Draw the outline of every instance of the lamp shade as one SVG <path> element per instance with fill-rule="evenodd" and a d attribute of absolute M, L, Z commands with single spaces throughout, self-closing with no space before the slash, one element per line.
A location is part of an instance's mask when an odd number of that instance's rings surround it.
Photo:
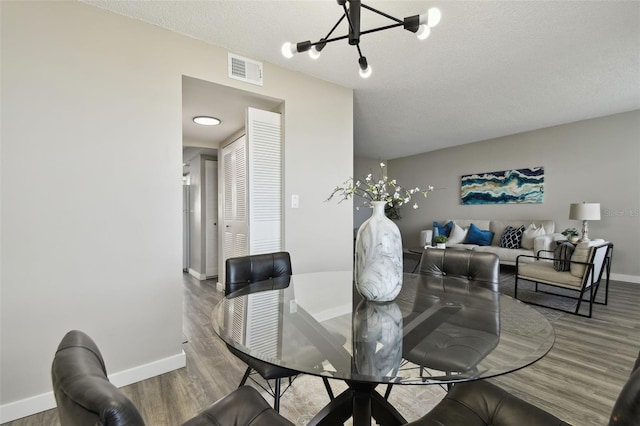
<path fill-rule="evenodd" d="M 600 203 L 588 203 L 584 202 L 582 203 L 575 203 L 570 205 L 569 219 L 574 220 L 601 220 L 600 209 Z"/>

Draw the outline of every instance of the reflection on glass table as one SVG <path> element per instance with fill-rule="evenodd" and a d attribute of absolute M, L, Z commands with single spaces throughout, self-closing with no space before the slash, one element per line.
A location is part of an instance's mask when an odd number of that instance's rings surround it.
<path fill-rule="evenodd" d="M 354 289 L 351 271 L 338 271 L 295 275 L 266 281 L 227 296 L 214 309 L 212 321 L 216 333 L 227 343 L 255 358 L 304 373 L 344 380 L 350 388 L 329 403 L 312 421 L 311 425 L 340 424 L 353 415 L 353 425 L 369 424 L 372 415 L 379 424 L 403 424 L 406 420 L 374 388 L 380 384 L 444 384 L 489 378 L 515 371 L 532 363 L 544 356 L 552 346 L 555 336 L 551 324 L 537 311 L 510 297 L 479 287 L 465 285 L 461 280 L 423 275 L 404 274 L 402 291 L 393 302 L 378 304 L 364 301 Z"/>

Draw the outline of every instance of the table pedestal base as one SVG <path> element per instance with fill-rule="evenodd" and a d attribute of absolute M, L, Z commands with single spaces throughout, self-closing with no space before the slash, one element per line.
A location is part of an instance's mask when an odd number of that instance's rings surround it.
<path fill-rule="evenodd" d="M 375 390 L 376 384 L 372 384 L 347 381 L 349 388 L 339 395 L 328 404 L 314 417 L 308 425 L 311 426 L 333 426 L 344 423 L 349 418 L 353 417 L 353 426 L 370 426 L 372 417 L 380 426 L 396 426 L 408 423 L 401 414 L 381 395 Z"/>

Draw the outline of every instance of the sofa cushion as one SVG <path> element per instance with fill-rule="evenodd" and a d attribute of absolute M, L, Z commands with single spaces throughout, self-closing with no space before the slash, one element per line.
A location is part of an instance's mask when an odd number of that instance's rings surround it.
<path fill-rule="evenodd" d="M 571 267 L 571 263 L 569 261 L 571 258 L 574 251 L 574 247 L 573 244 L 567 242 L 567 243 L 558 244 L 554 251 L 554 269 L 557 271 L 569 271 Z"/>
<path fill-rule="evenodd" d="M 483 252 L 488 252 L 493 253 L 499 256 L 501 264 L 510 264 L 515 265 L 517 257 L 521 255 L 532 255 L 531 250 L 521 249 L 523 248 L 515 249 L 511 249 L 503 248 L 495 246 L 474 246 L 474 251 Z M 519 262 L 530 262 L 534 260 L 531 258 L 522 258 Z"/>
<path fill-rule="evenodd" d="M 457 244 L 464 243 L 468 232 L 468 228 L 464 228 L 454 223 L 453 227 L 449 236 L 447 243 L 450 244 Z"/>
<path fill-rule="evenodd" d="M 568 272 L 558 271 L 555 270 L 552 262 L 546 261 L 536 261 L 530 263 L 520 264 L 518 268 L 518 277 L 526 280 L 543 283 L 548 282 L 556 286 L 572 289 L 578 289 L 582 287 L 582 279 Z"/>
<path fill-rule="evenodd" d="M 472 223 L 469 228 L 465 242 L 469 244 L 476 244 L 480 246 L 490 246 L 494 235 L 493 231 L 487 230 L 482 230 Z"/>
<path fill-rule="evenodd" d="M 546 235 L 546 230 L 542 225 L 536 226 L 533 222 L 524 230 L 523 237 L 521 243 L 521 247 L 527 249 L 532 250 L 534 247 L 534 241 L 536 237 L 542 236 Z"/>
<path fill-rule="evenodd" d="M 519 226 L 521 227 L 515 228 L 511 226 L 507 226 L 502 235 L 500 239 L 499 246 L 500 248 L 516 249 L 520 248 L 523 235 L 525 229 L 524 225 Z"/>
<path fill-rule="evenodd" d="M 443 235 L 449 237 L 451 231 L 454 225 L 454 221 L 448 221 L 445 225 L 441 225 L 439 222 L 435 221 L 433 223 L 433 239 L 437 236 Z M 432 244 L 435 244 L 435 241 L 432 241 Z"/>

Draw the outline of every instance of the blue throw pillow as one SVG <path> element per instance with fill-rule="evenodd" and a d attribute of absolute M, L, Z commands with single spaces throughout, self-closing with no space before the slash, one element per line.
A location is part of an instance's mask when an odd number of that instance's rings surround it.
<path fill-rule="evenodd" d="M 480 230 L 475 224 L 471 224 L 469 228 L 465 242 L 465 244 L 473 244 L 481 246 L 487 246 L 491 245 L 492 240 L 495 233 L 487 230 Z"/>
<path fill-rule="evenodd" d="M 451 220 L 445 225 L 440 225 L 437 221 L 433 221 L 433 234 L 434 236 L 438 236 L 443 235 L 449 237 L 450 233 L 453 228 L 454 224 Z"/>

